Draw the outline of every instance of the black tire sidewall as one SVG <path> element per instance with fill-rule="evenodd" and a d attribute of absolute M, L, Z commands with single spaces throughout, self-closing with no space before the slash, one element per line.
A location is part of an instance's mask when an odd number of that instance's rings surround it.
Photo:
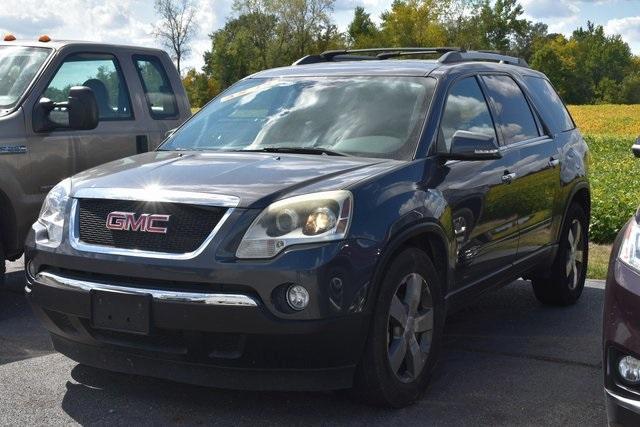
<path fill-rule="evenodd" d="M 545 303 L 557 305 L 570 305 L 575 303 L 579 298 L 583 291 L 587 273 L 588 261 L 589 239 L 588 233 L 589 221 L 587 215 L 582 207 L 577 204 L 572 204 L 569 208 L 564 222 L 562 232 L 556 257 L 552 265 L 550 278 L 544 279 L 537 279 L 534 283 L 534 291 L 539 300 Z M 567 252 L 569 249 L 568 234 L 572 224 L 575 219 L 579 221 L 582 227 L 582 237 L 584 240 L 584 261 L 582 270 L 578 279 L 578 286 L 574 289 L 570 289 L 569 284 L 569 279 L 566 274 L 566 262 Z"/>
<path fill-rule="evenodd" d="M 418 399 L 426 387 L 437 359 L 441 343 L 445 315 L 444 310 L 444 302 L 439 277 L 429 257 L 421 250 L 414 248 L 408 248 L 399 253 L 391 263 L 381 283 L 372 320 L 366 351 L 359 369 L 359 377 L 356 381 L 357 388 L 361 389 L 370 396 L 368 400 L 376 403 L 394 407 L 404 407 Z M 387 326 L 389 309 L 391 301 L 401 280 L 409 274 L 414 272 L 419 274 L 425 279 L 433 300 L 434 318 L 434 326 L 430 351 L 425 367 L 418 379 L 411 383 L 402 383 L 392 371 L 388 361 L 387 334 Z"/>

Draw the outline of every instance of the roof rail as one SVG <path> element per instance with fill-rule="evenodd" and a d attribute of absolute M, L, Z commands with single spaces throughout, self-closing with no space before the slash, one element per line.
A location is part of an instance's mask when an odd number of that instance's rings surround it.
<path fill-rule="evenodd" d="M 492 61 L 507 64 L 529 68 L 529 66 L 524 59 L 512 56 L 500 54 L 501 53 L 490 51 L 459 51 L 455 52 L 449 52 L 442 55 L 438 60 L 440 63 L 447 64 L 476 61 Z"/>
<path fill-rule="evenodd" d="M 464 51 L 460 48 L 452 47 L 410 47 L 406 48 L 378 48 L 356 49 L 328 50 L 318 55 L 309 55 L 302 58 L 291 65 L 301 65 L 324 62 L 350 61 L 357 60 L 379 60 L 402 56 L 411 55 L 436 54 L 444 54 L 448 52 Z M 369 55 L 377 52 L 377 55 Z"/>
<path fill-rule="evenodd" d="M 309 55 L 302 58 L 291 65 L 302 65 L 325 62 L 351 61 L 366 60 L 381 60 L 398 57 L 413 55 L 440 54 L 439 62 L 443 64 L 449 64 L 476 61 L 490 61 L 519 66 L 528 68 L 529 66 L 524 59 L 512 56 L 504 55 L 494 51 L 467 51 L 461 48 L 451 47 L 410 47 L 406 48 L 379 48 L 357 49 L 330 50 L 317 55 Z"/>

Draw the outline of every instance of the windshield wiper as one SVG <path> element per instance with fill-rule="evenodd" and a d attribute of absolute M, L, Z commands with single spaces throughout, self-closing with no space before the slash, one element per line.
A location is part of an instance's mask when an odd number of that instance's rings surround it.
<path fill-rule="evenodd" d="M 262 147 L 264 148 L 254 149 L 236 150 L 238 151 L 257 152 L 280 153 L 307 154 L 323 155 L 336 156 L 348 156 L 347 154 L 323 148 L 317 147 Z"/>

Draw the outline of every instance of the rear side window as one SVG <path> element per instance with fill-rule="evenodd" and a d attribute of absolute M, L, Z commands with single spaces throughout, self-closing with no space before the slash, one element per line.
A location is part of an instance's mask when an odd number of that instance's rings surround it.
<path fill-rule="evenodd" d="M 66 58 L 44 92 L 43 96 L 57 102 L 67 101 L 71 87 L 76 86 L 85 86 L 92 89 L 97 102 L 100 120 L 127 120 L 133 118 L 128 91 L 117 61 L 114 56 L 106 54 L 73 54 Z M 65 111 L 59 114 L 69 115 Z M 60 116 L 61 121 L 65 120 Z"/>
<path fill-rule="evenodd" d="M 142 56 L 137 55 L 133 58 L 144 90 L 150 114 L 155 119 L 164 119 L 175 118 L 178 113 L 176 98 L 163 65 L 158 57 L 150 56 Z"/>
<path fill-rule="evenodd" d="M 475 77 L 469 77 L 454 83 L 448 95 L 442 120 L 439 135 L 439 152 L 450 152 L 452 138 L 456 131 L 467 131 L 480 133 L 491 136 L 496 137 L 494 125 L 484 96 Z"/>
<path fill-rule="evenodd" d="M 509 144 L 534 138 L 540 136 L 537 125 L 529 105 L 521 89 L 511 77 L 503 75 L 496 75 L 494 76 L 483 76 L 483 80 L 487 87 L 489 96 L 493 104 L 496 111 L 496 125 L 500 130 L 504 139 L 505 144 Z"/>
<path fill-rule="evenodd" d="M 528 76 L 525 77 L 531 92 L 532 97 L 544 121 L 554 134 L 574 129 L 575 125 L 571 117 L 562 101 L 548 80 L 538 77 Z"/>

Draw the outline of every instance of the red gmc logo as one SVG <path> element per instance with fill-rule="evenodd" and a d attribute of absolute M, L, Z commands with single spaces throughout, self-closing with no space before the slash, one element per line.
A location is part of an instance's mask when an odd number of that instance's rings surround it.
<path fill-rule="evenodd" d="M 158 223 L 167 223 L 171 215 L 151 214 L 141 214 L 136 219 L 136 214 L 131 212 L 120 212 L 116 211 L 108 214 L 105 227 L 111 230 L 130 231 L 136 231 L 152 233 L 165 234 L 167 233 L 167 226 L 163 227 Z"/>

